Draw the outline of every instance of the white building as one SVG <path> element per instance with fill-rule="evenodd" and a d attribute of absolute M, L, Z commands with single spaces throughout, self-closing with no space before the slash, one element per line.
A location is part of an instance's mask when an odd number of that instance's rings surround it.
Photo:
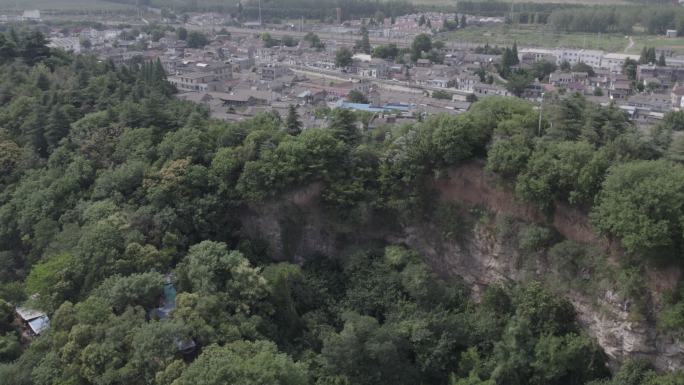
<path fill-rule="evenodd" d="M 81 53 L 81 45 L 79 37 L 65 37 L 61 38 L 59 37 L 55 37 L 51 38 L 48 44 L 48 47 L 53 48 L 60 49 L 76 53 Z"/>
<path fill-rule="evenodd" d="M 581 62 L 598 69 L 601 65 L 601 62 L 604 52 L 599 50 L 569 49 L 558 49 L 556 52 L 557 66 L 564 62 L 568 62 L 571 66 Z"/>
<path fill-rule="evenodd" d="M 621 72 L 623 66 L 627 58 L 639 61 L 639 55 L 628 54 L 618 53 L 609 53 L 602 56 L 600 68 L 606 69 L 612 72 L 617 73 Z"/>
<path fill-rule="evenodd" d="M 25 10 L 22 15 L 22 20 L 27 21 L 40 21 L 41 19 L 41 15 L 39 10 Z"/>

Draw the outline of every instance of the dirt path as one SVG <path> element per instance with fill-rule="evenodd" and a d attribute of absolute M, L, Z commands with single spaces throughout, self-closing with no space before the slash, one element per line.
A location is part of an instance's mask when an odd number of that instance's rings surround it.
<path fill-rule="evenodd" d="M 635 44 L 634 40 L 633 40 L 632 36 L 628 36 L 629 40 L 629 42 L 626 48 L 625 48 L 624 52 L 628 52 Z"/>

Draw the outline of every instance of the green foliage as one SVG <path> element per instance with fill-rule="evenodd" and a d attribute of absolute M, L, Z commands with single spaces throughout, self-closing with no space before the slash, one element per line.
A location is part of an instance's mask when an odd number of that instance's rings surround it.
<path fill-rule="evenodd" d="M 347 98 L 349 102 L 354 103 L 368 103 L 368 100 L 365 94 L 360 91 L 356 90 L 351 90 L 348 95 Z"/>
<path fill-rule="evenodd" d="M 608 371 L 604 364 L 605 359 L 599 346 L 587 336 L 570 333 L 562 336 L 543 335 L 538 341 L 535 347 L 535 357 L 531 365 L 537 373 L 533 377 L 531 384 L 556 384 L 561 385 L 584 384 L 589 380 L 606 376 Z"/>
<path fill-rule="evenodd" d="M 412 43 L 410 48 L 411 58 L 414 62 L 421 58 L 424 53 L 429 53 L 432 48 L 432 41 L 429 35 L 425 34 L 418 34 L 414 39 Z"/>
<path fill-rule="evenodd" d="M 12 332 L 13 333 L 7 333 L 4 335 L 0 335 L 0 362 L 9 362 L 13 361 L 18 358 L 21 354 L 22 350 L 20 345 L 18 335 Z"/>
<path fill-rule="evenodd" d="M 573 203 L 582 203 L 589 202 L 598 191 L 605 171 L 608 166 L 601 158 L 602 153 L 596 153 L 590 144 L 580 142 L 560 142 L 548 144 L 535 150 L 531 155 L 527 165 L 527 169 L 517 178 L 516 191 L 522 197 L 536 203 L 542 210 L 551 208 L 554 200 L 567 200 Z M 593 167 L 595 163 L 599 163 L 599 167 Z"/>
<path fill-rule="evenodd" d="M 326 364 L 326 369 L 333 374 L 341 376 L 353 384 L 409 384 L 414 383 L 416 374 L 410 359 L 409 342 L 399 334 L 397 330 L 388 325 L 380 325 L 375 318 L 354 313 L 348 313 L 343 316 L 344 326 L 340 333 L 332 334 L 325 339 L 322 354 Z"/>
<path fill-rule="evenodd" d="M 369 33 L 366 27 L 362 25 L 361 32 L 361 36 L 362 36 L 361 40 L 357 41 L 355 45 L 355 49 L 363 53 L 367 54 L 371 54 L 371 47 L 369 39 Z"/>
<path fill-rule="evenodd" d="M 288 114 L 285 125 L 286 125 L 286 130 L 288 134 L 296 136 L 300 134 L 302 130 L 302 125 L 299 119 L 295 105 L 290 105 L 288 110 Z"/>
<path fill-rule="evenodd" d="M 386 45 L 379 45 L 374 48 L 372 52 L 372 56 L 378 58 L 390 60 L 394 60 L 398 57 L 400 52 L 398 48 L 395 43 L 391 43 Z"/>
<path fill-rule="evenodd" d="M 108 277 L 98 288 L 93 291 L 94 294 L 106 300 L 115 311 L 121 312 L 128 306 L 142 306 L 146 308 L 152 308 L 158 301 L 162 294 L 162 290 L 164 279 L 162 275 L 158 273 L 142 273 L 140 274 L 133 274 L 125 277 L 117 276 Z"/>
<path fill-rule="evenodd" d="M 443 238 L 447 240 L 463 240 L 469 229 L 467 221 L 464 217 L 463 213 L 464 209 L 453 203 L 441 203 L 435 208 L 434 220 L 438 227 Z"/>
<path fill-rule="evenodd" d="M 314 48 L 318 50 L 322 50 L 326 47 L 325 46 L 317 35 L 312 32 L 308 32 L 304 37 L 303 40 L 309 42 L 309 43 L 313 49 Z"/>
<path fill-rule="evenodd" d="M 452 98 L 451 94 L 446 91 L 438 90 L 437 91 L 433 91 L 431 96 L 436 99 L 451 100 Z"/>
<path fill-rule="evenodd" d="M 187 46 L 190 48 L 202 48 L 209 43 L 208 38 L 202 32 L 193 31 L 188 33 L 187 38 Z"/>
<path fill-rule="evenodd" d="M 307 369 L 301 364 L 295 363 L 288 355 L 278 352 L 275 344 L 265 341 L 248 342 L 244 341 L 239 341 L 223 346 L 212 345 L 206 348 L 200 356 L 184 370 L 181 376 L 171 383 L 174 385 L 217 385 L 229 383 L 261 383 L 289 385 L 300 385 L 309 383 Z"/>
<path fill-rule="evenodd" d="M 26 292 L 30 295 L 38 294 L 41 302 L 50 309 L 54 309 L 65 300 L 74 298 L 78 291 L 80 274 L 76 259 L 72 254 L 66 253 L 54 256 L 41 263 L 35 265 L 32 269 L 26 280 Z"/>
<path fill-rule="evenodd" d="M 556 64 L 546 61 L 536 61 L 532 66 L 531 73 L 533 77 L 541 81 L 547 78 L 550 74 L 554 72 L 557 68 Z"/>
<path fill-rule="evenodd" d="M 659 316 L 659 326 L 663 329 L 677 334 L 681 336 L 682 332 L 684 329 L 684 290 L 680 289 L 666 297 L 665 308 Z"/>
<path fill-rule="evenodd" d="M 518 233 L 518 244 L 521 250 L 530 253 L 539 251 L 549 246 L 554 237 L 552 232 L 549 228 L 536 225 L 528 225 L 520 229 Z"/>
<path fill-rule="evenodd" d="M 638 161 L 615 166 L 610 169 L 592 216 L 595 224 L 600 230 L 620 237 L 621 243 L 630 253 L 644 253 L 661 257 L 674 257 L 679 255 L 683 244 L 684 224 L 682 220 L 684 213 L 682 204 L 684 197 L 684 169 L 681 165 L 662 161 Z"/>
<path fill-rule="evenodd" d="M 512 74 L 508 77 L 506 85 L 506 89 L 514 95 L 520 97 L 524 94 L 526 88 L 533 83 L 533 78 L 528 74 L 524 72 L 517 72 Z"/>
<path fill-rule="evenodd" d="M 353 53 L 347 47 L 341 47 L 336 52 L 335 59 L 335 63 L 336 67 L 340 68 L 344 68 L 350 66 L 353 62 Z"/>

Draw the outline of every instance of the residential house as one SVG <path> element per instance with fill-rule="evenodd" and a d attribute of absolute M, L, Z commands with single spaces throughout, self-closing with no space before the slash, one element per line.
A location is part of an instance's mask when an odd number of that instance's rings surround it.
<path fill-rule="evenodd" d="M 166 79 L 180 91 L 209 92 L 224 91 L 224 82 L 216 75 L 212 73 L 202 72 L 193 72 L 180 75 L 170 76 Z"/>
<path fill-rule="evenodd" d="M 273 64 L 263 64 L 259 66 L 259 71 L 261 80 L 268 81 L 273 81 L 283 76 L 290 74 L 290 70 L 286 67 L 281 65 Z"/>
<path fill-rule="evenodd" d="M 226 107 L 262 106 L 266 105 L 273 101 L 272 93 L 267 91 L 241 90 L 237 90 L 231 93 L 211 93 L 212 97 L 219 99 Z"/>
<path fill-rule="evenodd" d="M 416 62 L 416 67 L 426 68 L 431 66 L 432 64 L 432 62 L 428 59 L 418 59 Z"/>

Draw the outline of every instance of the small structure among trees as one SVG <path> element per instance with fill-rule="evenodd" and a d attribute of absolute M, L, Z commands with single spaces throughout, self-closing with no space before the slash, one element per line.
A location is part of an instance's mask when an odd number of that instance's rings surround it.
<path fill-rule="evenodd" d="M 37 336 L 48 329 L 50 325 L 49 318 L 46 313 L 41 311 L 18 306 L 15 310 L 18 318 L 22 324 L 22 336 L 26 338 Z"/>

